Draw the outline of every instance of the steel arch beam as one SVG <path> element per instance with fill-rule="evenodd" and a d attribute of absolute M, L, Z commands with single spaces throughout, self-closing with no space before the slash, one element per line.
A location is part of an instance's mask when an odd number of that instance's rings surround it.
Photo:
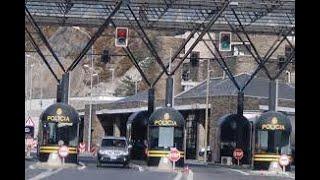
<path fill-rule="evenodd" d="M 43 54 L 38 46 L 30 33 L 27 29 L 26 27 L 25 30 L 32 45 L 39 55 L 48 68 L 49 70 L 57 81 L 59 85 L 60 81 L 57 76 L 54 72 L 50 65 Z"/>
<path fill-rule="evenodd" d="M 116 13 L 120 8 L 122 4 L 122 0 L 116 4 L 114 9 L 113 10 L 104 22 L 95 33 L 86 45 L 79 55 L 69 67 L 68 66 L 67 72 L 72 71 L 83 58 L 84 56 L 88 51 L 94 43 L 102 33 L 108 25 L 111 20 L 111 19 Z"/>

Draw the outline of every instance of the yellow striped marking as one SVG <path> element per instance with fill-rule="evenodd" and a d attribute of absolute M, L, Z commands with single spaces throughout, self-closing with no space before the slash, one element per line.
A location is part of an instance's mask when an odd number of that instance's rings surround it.
<path fill-rule="evenodd" d="M 270 162 L 274 161 L 278 162 L 280 157 L 280 155 L 266 154 L 255 154 L 254 157 L 254 161 L 265 161 Z M 289 155 L 289 160 L 292 161 L 292 157 L 290 156 Z"/>
<path fill-rule="evenodd" d="M 272 157 L 277 158 L 281 156 L 279 155 L 265 154 L 264 154 L 255 154 L 254 157 Z"/>
<path fill-rule="evenodd" d="M 40 150 L 40 153 L 51 153 L 56 152 L 58 151 L 50 150 Z M 69 151 L 69 154 L 77 154 L 77 152 L 75 151 Z"/>
<path fill-rule="evenodd" d="M 271 159 L 265 158 L 255 158 L 254 161 L 263 161 L 272 162 L 273 161 L 278 162 L 278 159 L 270 158 Z"/>
<path fill-rule="evenodd" d="M 58 146 L 40 146 L 40 153 L 50 153 L 57 152 L 59 148 Z M 69 154 L 77 154 L 77 148 L 73 147 L 68 147 L 69 149 Z"/>
<path fill-rule="evenodd" d="M 168 156 L 170 152 L 171 151 L 157 150 L 149 150 L 151 151 L 146 151 L 148 152 L 147 155 L 149 157 L 168 157 Z M 178 151 L 180 152 L 180 155 L 183 159 L 184 155 L 184 152 L 182 151 Z"/>

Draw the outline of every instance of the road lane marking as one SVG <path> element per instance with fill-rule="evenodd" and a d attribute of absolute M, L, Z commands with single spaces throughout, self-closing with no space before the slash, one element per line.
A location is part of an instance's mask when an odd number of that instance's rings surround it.
<path fill-rule="evenodd" d="M 131 163 L 132 167 L 134 167 L 138 168 L 139 172 L 143 172 L 145 170 L 139 165 L 137 165 L 132 163 L 132 165 Z"/>
<path fill-rule="evenodd" d="M 190 168 L 188 175 L 187 180 L 193 180 L 193 172 Z"/>
<path fill-rule="evenodd" d="M 175 176 L 174 180 L 180 180 L 182 177 L 182 173 L 181 172 L 177 172 L 179 173 Z"/>
<path fill-rule="evenodd" d="M 82 170 L 87 167 L 86 166 L 84 163 L 83 163 L 79 161 L 79 163 L 81 166 L 82 167 L 78 167 L 78 170 Z"/>
<path fill-rule="evenodd" d="M 58 168 L 60 169 L 57 169 L 53 171 L 51 170 L 53 169 L 50 169 L 37 175 L 35 177 L 28 179 L 31 180 L 39 180 L 52 175 L 56 173 L 57 173 L 62 170 L 62 168 Z"/>
<path fill-rule="evenodd" d="M 236 169 L 228 169 L 232 171 L 238 172 L 244 175 L 251 175 L 249 173 Z"/>

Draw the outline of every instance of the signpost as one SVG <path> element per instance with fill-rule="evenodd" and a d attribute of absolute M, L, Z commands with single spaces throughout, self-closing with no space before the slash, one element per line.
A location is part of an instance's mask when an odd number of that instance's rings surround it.
<path fill-rule="evenodd" d="M 181 156 L 180 153 L 177 148 L 173 147 L 175 148 L 170 148 L 169 160 L 173 162 L 173 170 L 175 170 L 175 162 L 179 160 Z"/>
<path fill-rule="evenodd" d="M 282 167 L 283 168 L 283 172 L 285 172 L 285 166 L 287 166 L 288 165 L 290 161 L 288 156 L 286 154 L 282 154 L 284 155 L 281 155 L 279 159 L 279 163 Z"/>
<path fill-rule="evenodd" d="M 65 161 L 65 157 L 67 157 L 69 153 L 69 150 L 67 146 L 63 145 L 58 149 L 58 153 L 59 155 L 62 159 L 62 165 L 64 165 Z"/>
<path fill-rule="evenodd" d="M 236 148 L 233 153 L 234 158 L 238 160 L 237 161 L 238 166 L 239 166 L 239 162 L 243 157 L 244 153 L 243 155 L 243 150 L 239 148 Z"/>

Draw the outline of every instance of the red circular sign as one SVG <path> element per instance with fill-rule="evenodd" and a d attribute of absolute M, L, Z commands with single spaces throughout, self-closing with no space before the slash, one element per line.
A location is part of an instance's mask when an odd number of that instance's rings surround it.
<path fill-rule="evenodd" d="M 279 160 L 279 164 L 282 166 L 287 166 L 288 165 L 290 161 L 288 156 L 284 154 L 280 156 Z"/>
<path fill-rule="evenodd" d="M 244 154 L 243 153 L 242 149 L 238 148 L 236 148 L 233 153 L 234 158 L 238 160 L 242 159 Z"/>
<path fill-rule="evenodd" d="M 170 161 L 175 162 L 179 160 L 181 156 L 179 151 L 175 148 L 171 148 L 170 150 L 169 159 Z"/>
<path fill-rule="evenodd" d="M 69 152 L 69 148 L 66 146 L 61 146 L 58 151 L 59 156 L 64 158 L 64 157 L 68 156 Z"/>

